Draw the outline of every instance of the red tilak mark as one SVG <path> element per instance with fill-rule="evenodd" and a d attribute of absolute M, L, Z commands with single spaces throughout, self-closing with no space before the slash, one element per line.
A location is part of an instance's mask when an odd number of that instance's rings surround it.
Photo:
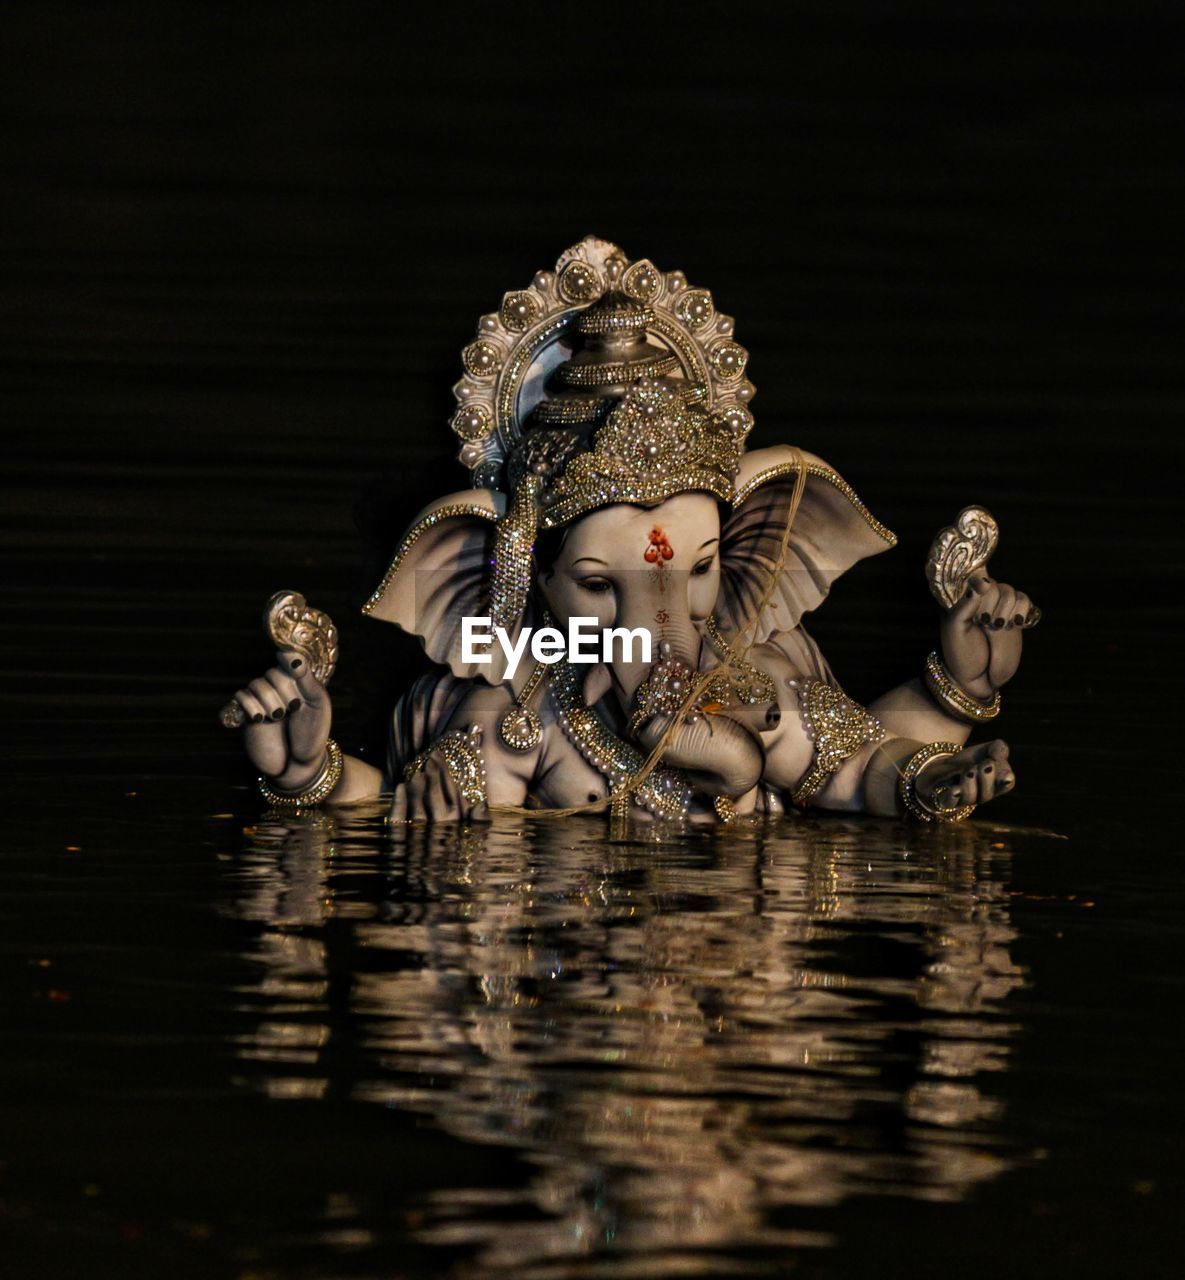
<path fill-rule="evenodd" d="M 655 527 L 649 533 L 650 542 L 644 553 L 644 559 L 649 563 L 654 564 L 660 561 L 668 561 L 673 558 L 674 552 L 663 530 L 659 527 Z"/>

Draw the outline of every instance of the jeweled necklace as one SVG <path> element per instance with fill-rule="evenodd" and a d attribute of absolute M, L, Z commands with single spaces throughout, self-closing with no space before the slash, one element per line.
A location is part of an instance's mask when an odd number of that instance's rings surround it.
<path fill-rule="evenodd" d="M 517 698 L 513 701 L 511 707 L 499 721 L 498 729 L 499 737 L 506 746 L 518 752 L 532 751 L 542 740 L 542 724 L 536 712 L 531 709 L 530 704 L 540 685 L 547 676 L 549 668 L 540 662 L 536 666 Z"/>
<path fill-rule="evenodd" d="M 622 792 L 632 777 L 641 769 L 647 757 L 617 736 L 584 704 L 579 677 L 573 666 L 566 659 L 554 665 L 548 685 L 548 693 L 562 731 L 584 759 L 605 778 L 613 795 Z M 658 818 L 681 821 L 688 817 L 693 791 L 684 774 L 680 770 L 659 763 L 633 793 L 633 800 Z"/>
<path fill-rule="evenodd" d="M 705 620 L 705 628 L 712 644 L 725 666 L 733 672 L 736 691 L 741 702 L 748 705 L 772 701 L 776 698 L 776 687 L 772 678 L 766 673 L 732 652 L 729 642 L 721 632 L 713 614 L 709 614 Z"/>

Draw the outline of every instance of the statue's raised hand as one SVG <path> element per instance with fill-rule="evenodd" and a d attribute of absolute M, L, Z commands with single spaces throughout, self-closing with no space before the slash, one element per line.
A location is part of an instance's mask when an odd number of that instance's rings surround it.
<path fill-rule="evenodd" d="M 1020 661 L 1023 630 L 1036 624 L 1041 614 L 1024 593 L 990 578 L 982 568 L 968 580 L 962 596 L 944 615 L 941 627 L 943 662 L 950 675 L 963 690 L 977 698 L 988 699 L 1015 674 Z"/>
<path fill-rule="evenodd" d="M 245 714 L 244 743 L 252 765 L 280 791 L 300 791 L 312 783 L 323 767 L 332 717 L 331 703 L 327 690 L 315 677 L 306 658 L 292 650 L 277 651 L 277 664 L 234 695 Z"/>

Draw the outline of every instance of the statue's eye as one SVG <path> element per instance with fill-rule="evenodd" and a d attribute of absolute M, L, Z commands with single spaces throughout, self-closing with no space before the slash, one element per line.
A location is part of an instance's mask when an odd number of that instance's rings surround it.
<path fill-rule="evenodd" d="M 612 585 L 607 579 L 598 577 L 590 577 L 578 580 L 578 585 L 583 589 L 591 593 L 598 594 L 611 590 Z"/>
<path fill-rule="evenodd" d="M 692 571 L 692 576 L 703 576 L 710 572 L 713 562 L 713 557 L 708 557 L 695 565 Z"/>

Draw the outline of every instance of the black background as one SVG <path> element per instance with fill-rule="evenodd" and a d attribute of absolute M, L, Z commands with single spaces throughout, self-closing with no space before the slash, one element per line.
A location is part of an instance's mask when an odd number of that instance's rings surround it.
<path fill-rule="evenodd" d="M 590 230 L 712 289 L 750 351 L 758 426 L 751 443 L 797 442 L 830 460 L 902 539 L 902 548 L 847 580 L 815 625 L 844 682 L 865 699 L 914 669 L 934 621 L 918 572 L 929 536 L 968 500 L 987 504 L 1004 529 L 995 572 L 1031 593 L 1046 613 L 1010 702 L 1012 739 L 1073 751 L 1104 714 L 1130 723 L 1136 700 L 1108 701 L 1107 684 L 1133 676 L 1164 640 L 1179 599 L 1176 504 L 1180 405 L 1181 26 L 1153 6 L 1012 13 L 999 6 L 821 5 L 565 10 L 461 5 L 412 15 L 392 6 L 40 4 L 6 7 L 2 210 L 6 571 L 5 684 L 26 739 L 16 767 L 45 767 L 66 751 L 140 754 L 149 732 L 154 764 L 188 770 L 231 758 L 203 713 L 267 662 L 254 619 L 276 585 L 299 588 L 339 618 L 346 640 L 338 697 L 359 741 L 416 655 L 353 613 L 398 534 L 424 501 L 467 483 L 446 424 L 461 348 L 479 316 Z"/>
<path fill-rule="evenodd" d="M 812 626 L 848 689 L 866 700 L 917 669 L 936 622 L 920 571 L 929 537 L 970 500 L 988 505 L 1004 530 L 994 571 L 1031 594 L 1046 612 L 1005 706 L 1021 788 L 1000 817 L 1071 833 L 1087 841 L 1030 875 L 1029 888 L 1066 877 L 1076 856 L 1102 884 L 1116 859 L 1180 853 L 1169 815 L 1180 788 L 1175 736 L 1181 606 L 1180 478 L 1183 156 L 1182 25 L 1172 6 L 836 4 L 593 7 L 43 3 L 5 5 L 0 42 L 0 300 L 4 622 L 0 632 L 5 778 L 19 798 L 51 798 L 41 837 L 56 848 L 71 834 L 68 799 L 88 777 L 147 787 L 203 776 L 222 789 L 249 780 L 236 746 L 214 726 L 215 708 L 268 662 L 257 611 L 277 586 L 302 590 L 343 628 L 338 737 L 377 750 L 383 712 L 418 660 L 413 648 L 355 613 L 401 530 L 424 503 L 467 482 L 447 426 L 461 350 L 479 317 L 589 231 L 711 289 L 751 355 L 757 445 L 793 441 L 827 458 L 901 538 L 900 548 L 845 578 Z M 1162 1199 L 1083 1246 L 1108 1199 L 1106 1113 L 1083 1113 L 1082 1215 L 1025 1222 L 1025 1247 L 1156 1275 L 1172 1208 Z M 1099 1011 L 1142 1035 L 1167 1098 L 1175 1034 L 1157 1019 L 1165 985 L 1130 993 L 1108 958 L 1082 943 Z M 1116 1057 L 1107 1069 L 1112 1098 L 1140 1096 L 1140 1068 Z M 1041 1001 L 1076 991 L 1077 972 L 1047 964 Z M 1037 1037 L 1052 1089 L 1059 1056 L 1056 1018 Z M 1121 1139 L 1137 1174 L 1150 1115 Z M 1139 945 L 1159 962 L 1170 953 L 1165 931 Z M 1175 860 L 1154 872 L 1176 885 Z"/>

